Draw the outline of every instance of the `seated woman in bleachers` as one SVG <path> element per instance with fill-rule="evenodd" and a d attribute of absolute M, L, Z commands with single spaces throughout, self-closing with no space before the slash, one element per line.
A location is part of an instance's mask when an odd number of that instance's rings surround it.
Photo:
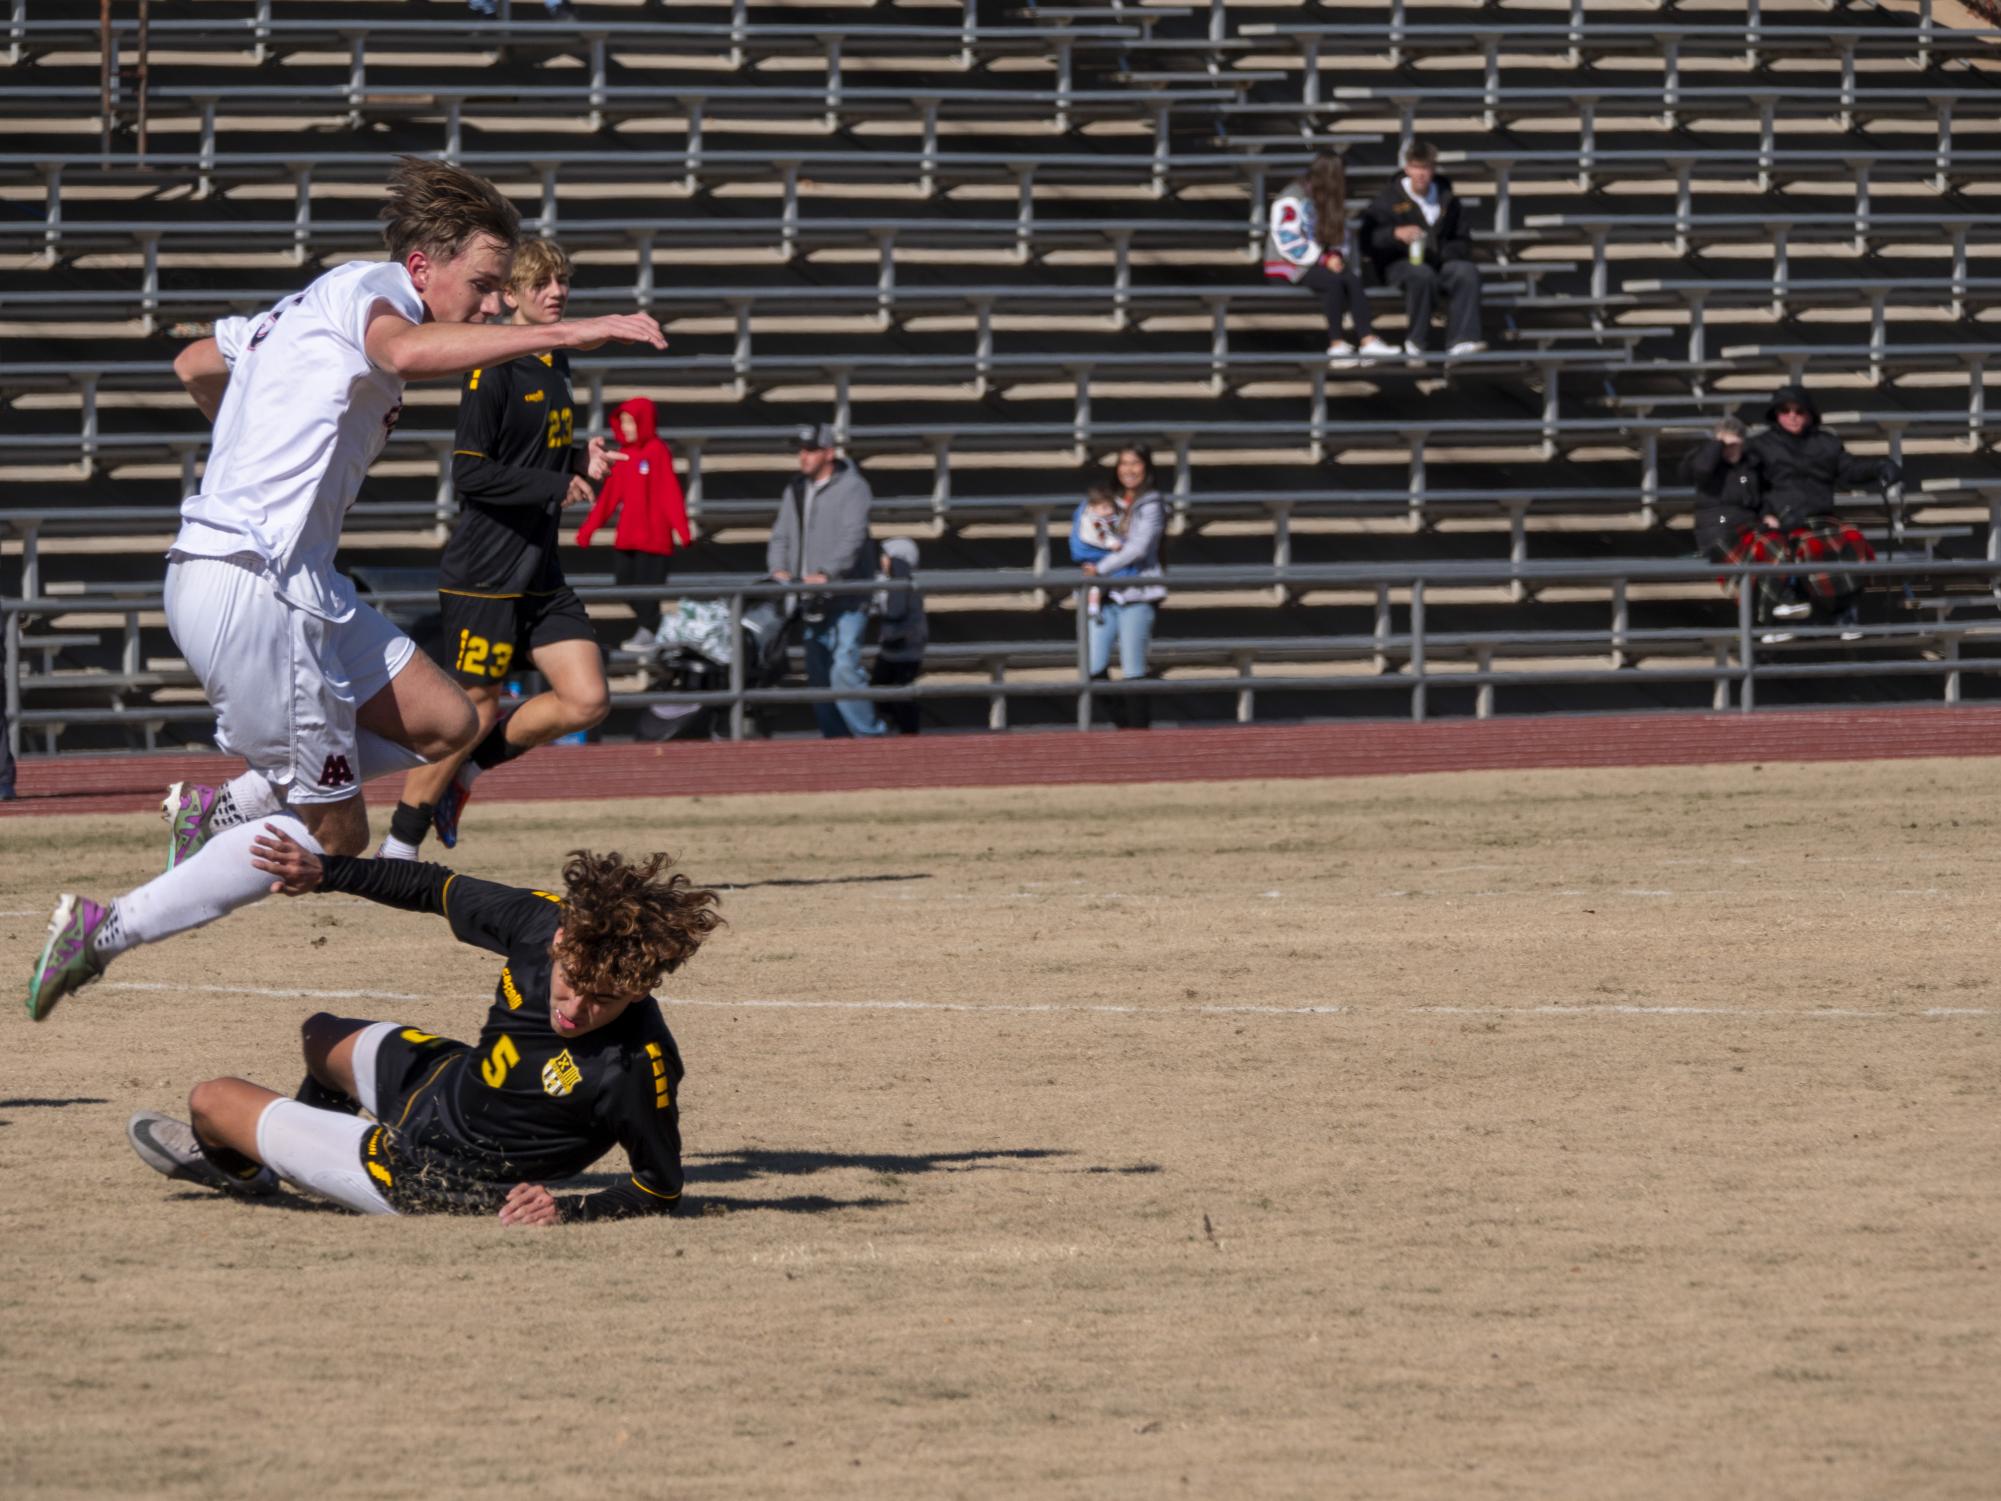
<path fill-rule="evenodd" d="M 1838 515 L 1835 490 L 1873 483 L 1887 488 L 1901 480 L 1901 469 L 1891 459 L 1867 459 L 1849 454 L 1839 438 L 1824 429 L 1816 405 L 1803 387 L 1789 385 L 1777 391 L 1764 414 L 1770 426 L 1747 444 L 1747 458 L 1755 466 L 1764 501 L 1766 524 L 1784 534 L 1789 557 L 1801 563 L 1874 561 L 1874 550 L 1859 530 Z M 1803 583 L 1813 604 L 1842 629 L 1843 640 L 1860 639 L 1859 608 L 1863 576 L 1806 572 Z"/>
<path fill-rule="evenodd" d="M 1758 471 L 1746 450 L 1744 423 L 1731 415 L 1720 420 L 1712 436 L 1682 459 L 1681 476 L 1696 488 L 1695 533 L 1698 550 L 1718 563 L 1778 563 L 1787 560 L 1785 538 L 1766 521 Z M 1759 578 L 1755 597 L 1759 623 L 1803 619 L 1812 612 L 1795 578 L 1773 575 Z M 1737 579 L 1719 579 L 1726 593 L 1735 599 Z"/>
<path fill-rule="evenodd" d="M 1345 167 L 1339 155 L 1324 153 L 1271 204 L 1265 266 L 1266 277 L 1305 286 L 1321 296 L 1328 327 L 1330 363 L 1341 369 L 1355 364 L 1358 349 L 1341 335 L 1344 315 L 1352 320 L 1362 359 L 1394 355 L 1394 347 L 1373 334 L 1353 234 L 1347 221 Z"/>
<path fill-rule="evenodd" d="M 1143 444 L 1131 444 L 1120 450 L 1113 469 L 1112 492 L 1117 510 L 1117 549 L 1095 560 L 1080 563 L 1083 573 L 1126 582 L 1106 588 L 1101 606 L 1088 624 L 1087 649 L 1089 672 L 1093 680 L 1108 680 L 1113 641 L 1118 642 L 1122 679 L 1132 681 L 1148 677 L 1148 653 L 1157 610 L 1167 591 L 1158 581 L 1162 571 L 1160 552 L 1165 533 L 1166 506 L 1154 484 L 1151 451 Z M 1145 696 L 1109 699 L 1109 717 L 1121 728 L 1149 728 L 1151 720 L 1150 702 Z M 1080 521 L 1088 520 L 1089 499 L 1079 507 Z"/>

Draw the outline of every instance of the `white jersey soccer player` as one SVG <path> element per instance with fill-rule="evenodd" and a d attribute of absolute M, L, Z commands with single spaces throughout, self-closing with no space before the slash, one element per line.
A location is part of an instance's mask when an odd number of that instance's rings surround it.
<path fill-rule="evenodd" d="M 333 567 L 344 517 L 400 414 L 404 383 L 558 349 L 589 349 L 614 338 L 666 347 L 655 321 L 639 313 L 551 324 L 478 326 L 497 313 L 519 229 L 517 212 L 489 183 L 447 163 L 404 158 L 393 173 L 384 214 L 389 261 L 340 266 L 254 320 L 226 319 L 215 336 L 184 349 L 174 366 L 198 406 L 215 421 L 214 442 L 199 492 L 185 499 L 163 591 L 169 628 L 217 714 L 217 744 L 245 759 L 249 769 L 222 789 L 176 783 L 164 806 L 171 830 L 167 873 L 107 905 L 66 893 L 59 901 L 26 998 L 37 1021 L 126 949 L 202 925 L 265 894 L 267 882 L 250 862 L 250 844 L 267 820 L 308 849 L 356 855 L 368 842 L 361 782 L 450 754 L 470 740 L 478 725 L 468 698 Z"/>

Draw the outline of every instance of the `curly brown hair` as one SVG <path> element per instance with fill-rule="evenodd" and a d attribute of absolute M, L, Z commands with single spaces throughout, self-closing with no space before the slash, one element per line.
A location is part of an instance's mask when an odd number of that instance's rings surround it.
<path fill-rule="evenodd" d="M 664 974 L 677 970 L 724 919 L 714 909 L 719 899 L 716 891 L 694 887 L 685 874 L 665 874 L 673 863 L 667 854 L 656 853 L 639 862 L 627 862 L 617 851 L 601 854 L 581 849 L 570 852 L 564 865 L 561 931 L 553 952 L 573 988 L 586 995 L 636 995 L 650 990 Z"/>
<path fill-rule="evenodd" d="M 405 156 L 398 159 L 387 184 L 388 198 L 380 212 L 385 243 L 392 259 L 400 263 L 417 250 L 434 260 L 445 263 L 457 257 L 476 236 L 488 236 L 514 251 L 520 238 L 519 211 L 492 183 L 462 168 L 434 159 Z"/>

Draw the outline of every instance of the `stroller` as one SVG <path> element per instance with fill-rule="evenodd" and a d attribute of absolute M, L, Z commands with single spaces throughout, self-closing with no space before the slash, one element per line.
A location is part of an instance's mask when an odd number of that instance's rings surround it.
<path fill-rule="evenodd" d="M 772 687 L 782 678 L 793 617 L 780 600 L 763 600 L 746 610 L 741 621 L 741 642 L 730 642 L 728 603 L 720 600 L 682 600 L 675 612 L 662 618 L 647 665 L 651 692 L 727 692 L 734 649 L 744 651 L 744 683 L 747 688 Z M 638 724 L 638 738 L 649 741 L 726 737 L 729 720 L 725 706 L 669 702 L 650 706 Z M 754 707 L 745 711 L 749 732 L 760 739 L 766 733 Z"/>

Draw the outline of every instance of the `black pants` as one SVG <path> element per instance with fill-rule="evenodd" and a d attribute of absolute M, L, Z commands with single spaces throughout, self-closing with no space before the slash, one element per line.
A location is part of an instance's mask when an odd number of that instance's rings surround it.
<path fill-rule="evenodd" d="M 620 587 L 658 587 L 664 585 L 668 576 L 669 561 L 668 556 L 633 550 L 613 550 L 613 579 Z M 650 632 L 657 630 L 663 614 L 663 601 L 655 600 L 633 600 L 632 606 L 640 626 Z"/>
<path fill-rule="evenodd" d="M 1368 337 L 1372 332 L 1371 316 L 1360 275 L 1351 264 L 1338 273 L 1322 264 L 1316 264 L 1307 270 L 1299 284 L 1320 294 L 1328 326 L 1330 342 L 1340 338 L 1344 313 L 1352 313 L 1356 340 Z"/>
<path fill-rule="evenodd" d="M 1447 346 L 1480 340 L 1480 279 L 1476 265 L 1467 261 L 1452 261 L 1440 266 L 1416 265 L 1404 260 L 1391 263 L 1384 277 L 1389 285 L 1403 289 L 1408 324 L 1407 341 L 1422 346 L 1427 342 L 1431 318 L 1442 286 L 1447 302 Z"/>
<path fill-rule="evenodd" d="M 915 682 L 922 672 L 922 661 L 887 659 L 877 656 L 871 672 L 870 685 L 876 687 L 904 686 Z M 916 701 L 878 702 L 876 706 L 881 716 L 895 725 L 902 735 L 916 735 L 920 732 L 919 705 Z"/>

